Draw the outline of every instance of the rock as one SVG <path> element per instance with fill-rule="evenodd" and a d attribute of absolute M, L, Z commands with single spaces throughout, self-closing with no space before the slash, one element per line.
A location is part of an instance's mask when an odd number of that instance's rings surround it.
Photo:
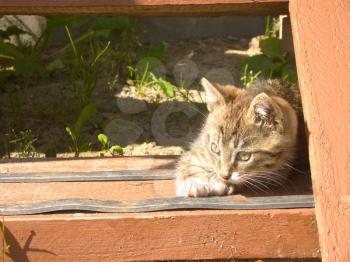
<path fill-rule="evenodd" d="M 120 94 L 118 94 L 117 99 L 117 104 L 120 111 L 126 114 L 137 114 L 142 112 L 147 111 L 147 104 L 144 100 L 140 99 L 137 98 L 129 88 L 130 87 L 124 87 Z"/>
<path fill-rule="evenodd" d="M 21 29 L 29 33 L 30 34 L 24 34 L 19 36 L 19 41 L 25 44 L 34 45 L 37 40 L 45 29 L 46 25 L 46 21 L 45 17 L 40 16 L 28 15 L 4 15 L 0 20 L 0 29 L 4 29 L 10 26 L 16 26 Z M 11 43 L 18 44 L 18 38 L 13 37 L 11 40 Z"/>
<path fill-rule="evenodd" d="M 177 85 L 186 87 L 191 86 L 196 79 L 197 79 L 199 71 L 197 66 L 196 63 L 189 59 L 185 58 L 186 59 L 182 59 L 175 64 L 173 70 L 173 75 L 176 81 Z"/>
<path fill-rule="evenodd" d="M 216 83 L 224 85 L 234 85 L 235 81 L 232 73 L 226 69 L 224 68 L 214 68 L 207 72 L 205 76 L 208 80 L 214 83 Z"/>
<path fill-rule="evenodd" d="M 135 143 L 139 137 L 140 137 L 143 132 L 143 129 L 139 126 L 133 122 L 122 119 L 114 119 L 107 124 L 104 131 L 112 145 L 117 145 L 124 146 Z"/>

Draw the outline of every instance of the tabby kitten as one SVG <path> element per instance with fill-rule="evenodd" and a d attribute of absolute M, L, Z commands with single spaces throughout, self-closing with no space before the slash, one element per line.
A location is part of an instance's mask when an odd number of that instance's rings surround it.
<path fill-rule="evenodd" d="M 293 157 L 296 148 L 298 128 L 298 119 L 297 112 L 301 112 L 300 97 L 297 85 L 287 85 L 276 80 L 265 80 L 259 81 L 248 90 L 239 89 L 233 86 L 223 86 L 210 83 L 207 79 L 203 78 L 201 83 L 205 90 L 209 114 L 203 127 L 198 137 L 191 146 L 190 150 L 183 154 L 178 164 L 177 171 L 176 187 L 178 196 L 196 197 L 229 195 L 234 193 L 236 188 L 242 185 L 266 185 L 273 181 L 278 181 L 278 176 L 284 175 L 280 171 L 285 168 Z"/>

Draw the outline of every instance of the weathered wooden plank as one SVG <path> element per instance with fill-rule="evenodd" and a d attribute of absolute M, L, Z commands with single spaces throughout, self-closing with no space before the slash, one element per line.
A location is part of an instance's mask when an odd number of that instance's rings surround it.
<path fill-rule="evenodd" d="M 60 159 L 20 159 L 0 160 L 0 173 L 16 173 L 39 172 L 89 172 L 112 171 L 136 170 L 173 168 L 178 157 L 170 156 L 148 156 L 146 157 L 115 157 L 93 158 L 76 158 L 66 159 L 68 158 Z"/>
<path fill-rule="evenodd" d="M 174 15 L 214 15 L 237 14 L 262 15 L 271 14 L 288 14 L 288 0 L 195 0 L 191 1 L 185 0 L 118 0 L 102 0 L 98 1 L 92 0 L 13 0 L 0 0 L 0 14 L 37 14 L 44 15 L 55 14 L 76 15 L 80 14 L 89 15 L 105 14 L 116 15 L 141 15 L 145 16 Z"/>
<path fill-rule="evenodd" d="M 72 199 L 82 198 L 87 199 L 110 200 L 123 200 L 127 201 L 147 199 L 173 197 L 175 196 L 175 185 L 173 180 L 153 180 L 151 181 L 113 181 L 68 182 L 36 183 L 0 183 L 0 204 L 21 204 L 33 202 L 54 200 L 67 198 Z"/>
<path fill-rule="evenodd" d="M 292 195 L 288 196 L 251 197 L 249 198 L 237 196 L 202 198 L 182 198 L 178 197 L 142 200 L 134 201 L 114 201 L 108 200 L 106 201 L 90 199 L 60 199 L 51 201 L 35 202 L 24 204 L 16 204 L 6 205 L 0 204 L 0 215 L 22 215 L 46 213 L 51 212 L 74 211 L 83 211 L 112 213 L 127 213 L 159 211 L 174 210 L 193 210 L 204 209 L 227 210 L 255 210 L 272 209 L 309 208 L 314 206 L 312 195 Z"/>
<path fill-rule="evenodd" d="M 350 7 L 350 2 L 343 0 L 328 0 L 318 1 L 290 0 L 290 9 L 299 80 L 303 103 L 304 113 L 309 133 L 310 155 L 310 160 L 316 205 L 316 213 L 323 261 L 350 261 L 350 141 L 349 137 L 350 131 L 350 90 L 349 86 L 350 80 L 350 29 L 349 25 Z"/>
<path fill-rule="evenodd" d="M 11 246 L 10 257 L 14 261 L 118 261 L 215 259 L 264 258 L 311 258 L 319 256 L 318 247 L 317 230 L 313 209 L 294 209 L 289 210 L 241 211 L 175 211 L 133 214 L 61 214 L 5 217 L 6 235 L 7 242 Z"/>
<path fill-rule="evenodd" d="M 132 170 L 110 171 L 81 172 L 40 172 L 18 173 L 0 173 L 0 183 L 39 183 L 62 182 L 77 182 L 100 181 L 138 181 L 161 180 L 171 180 L 175 178 L 174 169 L 152 169 L 150 170 Z"/>
<path fill-rule="evenodd" d="M 0 183 L 0 204 L 6 204 L 36 202 L 70 198 L 74 199 L 78 198 L 104 200 L 136 200 L 171 197 L 175 197 L 175 185 L 173 180 L 164 180 L 164 178 L 169 178 L 174 176 L 174 169 L 168 169 L 175 166 L 176 158 L 132 157 L 123 158 L 111 158 L 62 160 L 46 161 L 42 160 L 14 162 L 0 164 L 0 180 L 6 181 L 11 177 L 10 181 L 18 183 Z M 290 176 L 290 178 L 284 186 L 269 190 L 265 188 L 259 190 L 255 193 L 250 191 L 242 191 L 247 196 L 259 195 L 258 196 L 298 194 L 310 194 L 311 192 L 307 176 L 300 175 Z M 145 180 L 140 174 L 147 176 L 146 174 L 156 175 L 162 179 L 154 180 Z M 111 181 L 122 179 L 123 174 L 131 174 L 130 179 L 124 179 L 130 181 Z M 118 176 L 109 178 L 104 173 L 112 172 Z M 90 181 L 78 181 L 81 177 Z M 102 171 L 102 175 L 99 177 L 98 173 Z M 26 180 L 27 175 L 32 177 Z M 67 182 L 61 182 L 64 180 L 70 180 Z M 19 183 L 22 181 L 26 181 L 27 183 Z M 135 180 L 140 178 L 144 181 Z M 34 180 L 33 181 L 33 176 L 37 176 Z M 59 173 L 63 171 L 63 175 Z M 47 180 L 51 182 L 43 182 Z M 59 182 L 56 180 L 63 180 Z M 74 180 L 78 182 L 71 182 Z"/>

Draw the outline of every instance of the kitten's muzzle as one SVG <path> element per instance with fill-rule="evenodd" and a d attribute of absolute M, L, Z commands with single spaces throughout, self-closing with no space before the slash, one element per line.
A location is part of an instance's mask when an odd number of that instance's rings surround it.
<path fill-rule="evenodd" d="M 220 170 L 219 172 L 219 176 L 222 180 L 226 181 L 230 179 L 231 176 L 233 171 L 233 167 L 231 165 L 227 164 L 221 164 Z"/>
<path fill-rule="evenodd" d="M 229 180 L 231 176 L 231 172 L 227 172 L 223 173 L 220 173 L 219 175 L 221 179 L 225 180 Z"/>

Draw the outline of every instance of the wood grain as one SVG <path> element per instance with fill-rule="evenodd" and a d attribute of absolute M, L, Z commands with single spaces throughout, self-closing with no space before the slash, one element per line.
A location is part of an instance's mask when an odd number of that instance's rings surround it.
<path fill-rule="evenodd" d="M 175 179 L 175 174 L 174 169 L 167 169 L 133 170 L 126 170 L 115 171 L 73 172 L 37 172 L 15 173 L 0 173 L 0 183 L 39 183 L 62 182 L 77 182 L 100 181 L 138 181 L 161 180 L 171 180 Z"/>
<path fill-rule="evenodd" d="M 278 14 L 284 14 L 288 13 L 288 0 L 194 0 L 192 1 L 184 0 L 101 0 L 97 1 L 93 0 L 13 0 L 0 0 L 0 14 L 31 14 L 48 15 L 53 14 L 76 15 L 99 15 L 103 14 L 114 15 L 140 15 L 144 16 L 177 15 L 217 15 L 240 14 L 255 15 Z"/>
<path fill-rule="evenodd" d="M 291 210 L 244 211 L 175 211 L 133 214 L 61 214 L 5 217 L 6 233 L 8 243 L 11 247 L 11 261 L 118 261 L 213 259 L 264 258 L 308 258 L 319 257 L 317 231 L 313 209 L 295 209 Z"/>
<path fill-rule="evenodd" d="M 213 210 L 256 210 L 279 209 L 304 208 L 309 208 L 314 207 L 312 195 L 271 196 L 267 197 L 252 197 L 248 198 L 237 196 L 201 198 L 196 198 L 176 197 L 140 200 L 132 201 L 84 199 L 57 199 L 49 201 L 43 201 L 39 202 L 35 201 L 24 204 L 19 203 L 7 204 L 0 204 L 0 215 L 18 215 L 39 214 L 52 212 L 77 211 L 112 213 L 133 213 L 158 211 L 179 210 L 198 210 L 202 209 Z"/>
<path fill-rule="evenodd" d="M 53 159 L 20 159 L 0 160 L 0 173 L 17 173 L 40 172 L 89 172 L 108 171 L 131 170 L 146 170 L 165 168 L 174 168 L 178 157 L 170 156 L 149 156 L 147 157 L 116 157 L 94 158 L 76 158 L 66 159 L 68 158 L 60 159 L 55 158 Z"/>
<path fill-rule="evenodd" d="M 0 204 L 22 203 L 26 203 L 59 199 L 79 199 L 114 200 L 136 200 L 171 197 L 175 197 L 175 185 L 173 180 L 163 180 L 166 178 L 174 177 L 174 167 L 177 157 L 118 157 L 116 158 L 74 159 L 39 160 L 3 161 L 0 165 L 0 182 L 5 181 L 0 184 Z M 290 195 L 312 194 L 308 180 L 308 176 L 296 175 L 291 177 L 285 186 L 268 191 L 264 187 L 264 190 L 255 192 L 249 191 L 244 191 L 244 194 L 249 197 L 253 196 Z M 127 179 L 131 181 L 119 181 L 123 175 L 130 176 L 130 173 L 137 177 L 143 173 L 142 179 Z M 106 172 L 116 173 L 118 179 L 109 177 L 103 181 Z M 156 175 L 163 178 L 148 180 L 144 179 L 148 175 L 152 176 Z M 86 180 L 74 179 L 75 175 L 78 178 L 86 178 Z M 68 175 L 71 179 L 66 179 Z M 7 183 L 8 178 L 11 183 Z"/>
<path fill-rule="evenodd" d="M 290 10 L 299 80 L 303 103 L 304 113 L 309 133 L 310 155 L 310 160 L 316 205 L 316 214 L 323 261 L 339 262 L 350 261 L 350 141 L 349 137 L 350 131 L 350 90 L 349 86 L 350 80 L 350 29 L 349 25 L 350 9 L 350 2 L 346 0 L 328 0 L 318 1 L 290 0 Z"/>

